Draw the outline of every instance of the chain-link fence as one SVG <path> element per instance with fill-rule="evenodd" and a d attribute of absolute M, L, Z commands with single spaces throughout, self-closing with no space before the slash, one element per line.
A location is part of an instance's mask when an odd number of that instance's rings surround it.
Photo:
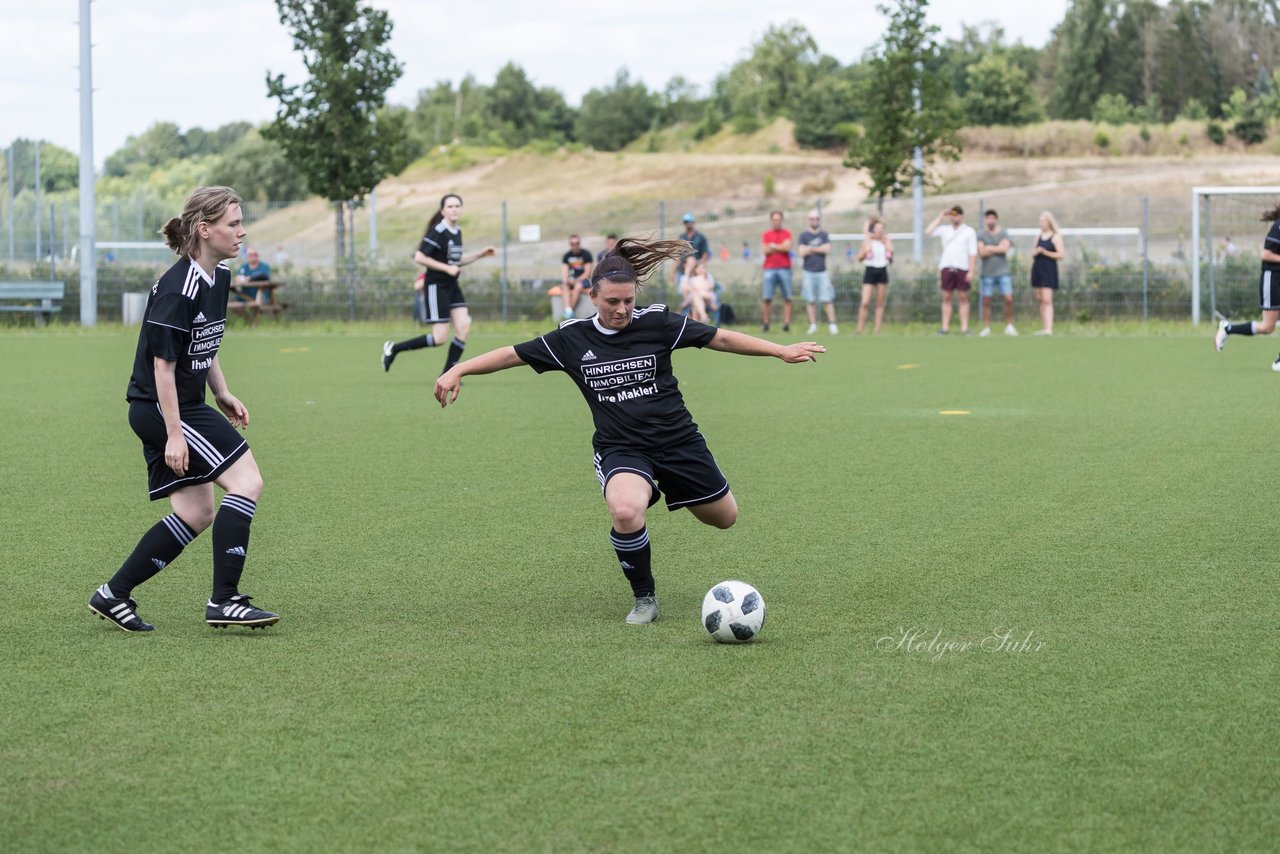
<path fill-rule="evenodd" d="M 472 314 L 481 319 L 551 318 L 550 289 L 558 285 L 569 235 L 577 233 L 593 255 L 603 249 L 605 234 L 677 237 L 684 233 L 681 217 L 690 212 L 712 248 L 711 271 L 741 324 L 753 324 L 760 318 L 761 238 L 775 204 L 724 199 L 624 199 L 579 204 L 570 195 L 554 200 L 468 204 L 463 221 L 467 251 L 492 243 L 498 254 L 466 268 L 462 280 Z M 388 203 L 381 212 L 371 203 L 355 212 L 355 282 L 347 281 L 347 259 L 334 263 L 334 212 L 323 201 L 245 203 L 250 239 L 284 285 L 277 298 L 289 304 L 284 319 L 365 319 L 410 316 L 417 268 L 410 259 L 421 235 L 420 206 L 410 214 Z M 1149 206 L 1145 198 L 1098 195 L 1055 212 L 1064 235 L 1067 257 L 1060 265 L 1062 285 L 1055 300 L 1060 319 L 1156 318 L 1185 319 L 1190 315 L 1189 254 L 1184 244 L 1189 214 L 1184 206 Z M 143 193 L 128 197 L 101 196 L 98 205 L 98 312 L 103 322 L 121 318 L 122 293 L 144 292 L 173 258 L 158 242 L 158 229 L 174 212 Z M 75 193 L 45 198 L 45 213 L 37 236 L 34 202 L 27 191 L 5 207 L 5 227 L 15 235 L 11 260 L 0 273 L 3 279 L 56 278 L 67 283 L 61 322 L 76 322 L 79 297 Z M 909 199 L 890 199 L 882 211 L 895 243 L 886 322 L 934 322 L 940 312 L 936 270 L 941 241 L 926 237 L 915 263 Z M 783 205 L 784 227 L 798 234 L 812 209 L 820 209 L 833 245 L 828 264 L 836 290 L 837 317 L 846 323 L 857 313 L 863 269 L 856 257 L 872 204 L 839 209 L 817 198 Z M 1010 265 L 1020 314 L 1035 313 L 1029 285 L 1030 251 L 1038 231 L 1039 199 L 1022 191 L 990 191 L 927 200 L 926 223 L 944 206 L 961 203 L 972 226 L 982 229 L 982 209 L 996 207 L 1016 246 Z M 1219 299 L 1258 262 L 1257 240 L 1241 241 L 1234 250 L 1215 254 Z M 672 270 L 655 275 L 643 300 L 678 301 Z M 795 300 L 799 303 L 799 259 L 795 259 Z"/>

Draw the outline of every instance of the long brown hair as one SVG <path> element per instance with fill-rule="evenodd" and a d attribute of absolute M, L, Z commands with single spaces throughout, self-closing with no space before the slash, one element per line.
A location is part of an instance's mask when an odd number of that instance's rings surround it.
<path fill-rule="evenodd" d="M 455 193 L 447 193 L 441 199 L 437 211 L 429 221 L 424 232 L 425 237 L 444 219 L 443 208 L 447 201 L 451 198 L 456 198 L 461 205 L 463 202 L 461 196 Z"/>
<path fill-rule="evenodd" d="M 216 223 L 223 217 L 230 206 L 243 204 L 238 194 L 232 188 L 221 186 L 206 186 L 196 188 L 186 199 L 181 216 L 172 218 L 162 227 L 161 232 L 167 246 L 180 256 L 193 256 L 198 252 L 200 238 L 196 228 L 201 222 Z"/>
<path fill-rule="evenodd" d="M 635 282 L 637 287 L 665 261 L 679 259 L 690 252 L 690 244 L 683 240 L 644 240 L 637 238 L 625 237 L 618 240 L 613 250 L 605 255 L 592 271 L 591 280 L 591 293 L 597 292 L 600 282 L 605 280 L 618 283 Z"/>

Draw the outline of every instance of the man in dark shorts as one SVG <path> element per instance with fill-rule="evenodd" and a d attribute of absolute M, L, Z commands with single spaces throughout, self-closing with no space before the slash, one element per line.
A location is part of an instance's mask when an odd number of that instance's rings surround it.
<path fill-rule="evenodd" d="M 942 241 L 942 250 L 939 262 L 942 303 L 942 318 L 938 334 L 948 335 L 952 311 L 953 294 L 958 304 L 962 335 L 969 335 L 969 308 L 968 296 L 977 262 L 977 235 L 973 228 L 963 223 L 964 212 L 960 205 L 955 205 L 942 211 L 925 229 L 927 235 L 937 235 Z"/>

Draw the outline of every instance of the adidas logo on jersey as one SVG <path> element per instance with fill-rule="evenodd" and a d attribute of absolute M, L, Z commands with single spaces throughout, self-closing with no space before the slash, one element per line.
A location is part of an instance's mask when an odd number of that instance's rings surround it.
<path fill-rule="evenodd" d="M 159 569 L 163 569 L 167 565 L 166 562 L 158 558 L 151 558 L 153 564 Z"/>
<path fill-rule="evenodd" d="M 595 354 L 590 349 L 581 356 L 581 361 L 597 360 L 597 358 Z"/>
<path fill-rule="evenodd" d="M 192 322 L 197 323 L 203 323 L 208 322 L 204 315 L 203 312 L 199 312 Z"/>
<path fill-rule="evenodd" d="M 242 557 L 246 556 L 246 551 L 244 547 L 237 546 L 227 549 L 225 553 L 228 554 Z"/>

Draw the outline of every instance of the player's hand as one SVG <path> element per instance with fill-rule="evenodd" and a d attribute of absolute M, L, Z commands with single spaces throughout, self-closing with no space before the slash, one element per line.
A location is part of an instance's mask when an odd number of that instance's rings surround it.
<path fill-rule="evenodd" d="M 965 278 L 966 283 L 972 284 L 973 275 L 973 271 L 971 269 L 970 271 L 966 271 Z"/>
<path fill-rule="evenodd" d="M 784 347 L 780 356 L 786 363 L 800 363 L 808 361 L 816 361 L 816 355 L 827 352 L 825 346 L 815 342 L 802 342 Z"/>
<path fill-rule="evenodd" d="M 460 390 L 461 378 L 456 369 L 450 369 L 437 379 L 434 389 L 434 396 L 442 408 L 456 401 Z"/>
<path fill-rule="evenodd" d="M 487 246 L 482 249 L 480 253 L 480 257 L 490 257 L 496 255 L 496 247 L 492 246 Z"/>
<path fill-rule="evenodd" d="M 457 277 L 460 272 L 460 265 L 446 265 L 444 271 L 448 275 L 452 277 Z"/>
<path fill-rule="evenodd" d="M 250 419 L 247 408 L 235 397 L 229 393 L 214 397 L 215 401 L 232 426 L 241 429 L 247 427 Z"/>
<path fill-rule="evenodd" d="M 184 476 L 188 467 L 188 458 L 189 452 L 187 443 L 184 436 L 180 434 L 168 437 L 165 448 L 165 463 L 179 477 Z"/>

